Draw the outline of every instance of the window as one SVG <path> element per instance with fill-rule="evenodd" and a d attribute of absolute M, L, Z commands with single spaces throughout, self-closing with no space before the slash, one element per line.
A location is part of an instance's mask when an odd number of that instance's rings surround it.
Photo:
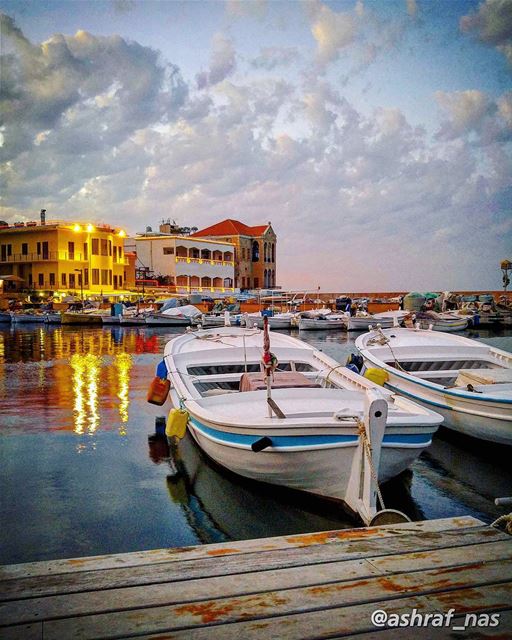
<path fill-rule="evenodd" d="M 121 260 L 123 251 L 122 252 L 122 247 L 120 247 L 118 248 L 119 260 Z"/>
<path fill-rule="evenodd" d="M 92 242 L 91 251 L 92 255 L 99 255 L 99 239 L 97 238 L 92 238 Z"/>
<path fill-rule="evenodd" d="M 75 288 L 75 274 L 69 274 L 69 287 L 71 288 Z"/>
<path fill-rule="evenodd" d="M 108 271 L 109 285 L 112 286 L 112 270 L 110 270 Z"/>
<path fill-rule="evenodd" d="M 259 278 L 255 277 L 254 280 L 254 287 L 255 289 L 259 288 Z"/>
<path fill-rule="evenodd" d="M 252 262 L 258 262 L 259 260 L 259 244 L 257 241 L 253 241 L 252 246 Z"/>
<path fill-rule="evenodd" d="M 102 269 L 101 272 L 101 285 L 107 285 L 108 283 L 108 270 L 106 269 Z"/>
<path fill-rule="evenodd" d="M 85 242 L 83 246 L 84 260 L 88 260 L 88 244 L 86 243 Z"/>
<path fill-rule="evenodd" d="M 74 242 L 68 242 L 68 256 L 69 260 L 74 260 Z"/>
<path fill-rule="evenodd" d="M 84 286 L 88 286 L 89 284 L 89 269 L 85 268 L 87 269 L 84 269 Z"/>
<path fill-rule="evenodd" d="M 114 275 L 113 278 L 113 285 L 114 289 L 117 289 L 118 287 L 118 279 L 117 275 Z M 114 246 L 114 250 L 116 249 Z"/>
<path fill-rule="evenodd" d="M 8 244 L 7 247 L 7 255 L 10 256 L 12 255 L 12 244 Z"/>
<path fill-rule="evenodd" d="M 37 254 L 40 255 L 41 253 L 41 242 L 37 242 Z"/>
<path fill-rule="evenodd" d="M 28 256 L 28 244 L 26 243 L 22 243 L 21 248 L 21 254 L 26 256 L 27 254 Z"/>
<path fill-rule="evenodd" d="M 49 281 L 50 287 L 55 287 L 55 273 L 50 273 L 49 276 Z"/>
<path fill-rule="evenodd" d="M 44 274 L 40 273 L 38 275 L 38 283 L 41 288 L 44 284 Z"/>
<path fill-rule="evenodd" d="M 95 285 L 99 285 L 99 269 L 92 269 L 92 284 Z"/>
<path fill-rule="evenodd" d="M 102 238 L 101 240 L 100 238 L 100 252 L 102 256 L 107 256 L 108 254 L 108 243 L 107 239 Z"/>
<path fill-rule="evenodd" d="M 166 255 L 173 255 L 174 253 L 174 247 L 163 247 L 163 254 Z"/>
<path fill-rule="evenodd" d="M 62 273 L 61 276 L 61 283 L 63 287 L 67 286 L 67 284 L 66 273 Z"/>
<path fill-rule="evenodd" d="M 110 239 L 108 242 L 108 255 L 111 256 L 112 256 L 112 242 Z"/>
<path fill-rule="evenodd" d="M 113 261 L 116 262 L 117 262 L 117 246 L 114 246 L 113 249 Z"/>

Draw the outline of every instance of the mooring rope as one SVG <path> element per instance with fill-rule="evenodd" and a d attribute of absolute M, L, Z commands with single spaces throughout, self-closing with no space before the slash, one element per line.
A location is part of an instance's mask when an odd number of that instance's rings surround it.
<path fill-rule="evenodd" d="M 385 506 L 381 491 L 379 486 L 377 474 L 373 464 L 372 457 L 371 445 L 368 439 L 364 422 L 360 418 L 356 418 L 357 423 L 358 427 L 359 436 L 361 439 L 366 456 L 367 456 L 373 481 L 374 481 L 379 501 L 383 510 L 385 509 Z"/>

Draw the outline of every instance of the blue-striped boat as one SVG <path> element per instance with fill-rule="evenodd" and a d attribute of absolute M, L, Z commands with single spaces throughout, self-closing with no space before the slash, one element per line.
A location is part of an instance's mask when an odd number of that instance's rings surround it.
<path fill-rule="evenodd" d="M 367 390 L 378 391 L 388 409 L 378 471 L 379 482 L 385 481 L 405 470 L 429 444 L 442 419 L 440 415 L 377 385 L 300 340 L 275 332 L 270 332 L 270 350 L 277 359 L 270 390 L 266 387 L 262 360 L 264 332 L 256 328 L 224 327 L 190 332 L 170 340 L 165 347 L 164 362 L 171 384 L 170 395 L 174 406 L 188 411 L 188 430 L 201 449 L 216 462 L 241 476 L 345 501 L 348 485 L 356 465 L 355 457 L 365 416 Z"/>

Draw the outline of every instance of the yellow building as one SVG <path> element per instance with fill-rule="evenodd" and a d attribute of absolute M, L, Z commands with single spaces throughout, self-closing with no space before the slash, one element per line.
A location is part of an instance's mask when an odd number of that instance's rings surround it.
<path fill-rule="evenodd" d="M 36 290 L 47 293 L 100 294 L 107 295 L 124 291 L 126 281 L 133 280 L 127 272 L 130 268 L 129 261 L 124 253 L 124 231 L 105 225 L 45 221 L 43 214 L 40 222 L 17 223 L 0 228 L 0 279 L 4 276 L 12 276 L 4 281 L 4 290 L 12 288 Z"/>

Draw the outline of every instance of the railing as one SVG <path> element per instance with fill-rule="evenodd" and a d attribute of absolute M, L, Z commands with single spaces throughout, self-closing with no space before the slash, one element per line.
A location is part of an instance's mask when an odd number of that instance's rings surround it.
<path fill-rule="evenodd" d="M 189 263 L 206 264 L 215 265 L 230 266 L 234 266 L 234 261 L 215 260 L 198 258 L 194 258 L 186 257 L 176 256 L 175 261 L 177 263 L 184 263 L 191 264 Z"/>
<path fill-rule="evenodd" d="M 86 258 L 82 258 L 82 253 L 78 252 L 72 253 L 62 250 L 57 251 L 50 251 L 43 253 L 32 252 L 25 254 L 17 253 L 7 256 L 0 256 L 0 262 L 16 263 L 23 262 L 37 262 L 42 261 L 46 262 L 55 261 L 75 261 L 83 262 L 87 260 Z"/>

